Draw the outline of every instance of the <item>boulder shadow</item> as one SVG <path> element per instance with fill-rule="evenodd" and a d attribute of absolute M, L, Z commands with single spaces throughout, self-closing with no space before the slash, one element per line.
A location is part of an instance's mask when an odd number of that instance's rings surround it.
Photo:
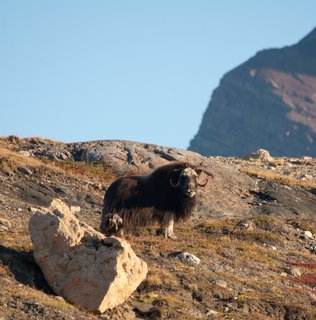
<path fill-rule="evenodd" d="M 7 266 L 14 277 L 17 281 L 23 284 L 42 291 L 48 294 L 54 294 L 47 282 L 40 268 L 36 263 L 32 252 L 19 251 L 0 245 L 0 263 L 2 262 L 3 265 Z"/>

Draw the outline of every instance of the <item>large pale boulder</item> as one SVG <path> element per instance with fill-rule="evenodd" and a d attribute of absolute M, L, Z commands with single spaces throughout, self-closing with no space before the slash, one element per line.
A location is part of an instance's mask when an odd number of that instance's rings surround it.
<path fill-rule="evenodd" d="M 58 199 L 54 199 L 49 208 L 38 211 L 32 216 L 29 222 L 29 228 L 36 262 L 41 268 L 47 281 L 55 293 L 63 297 L 72 303 L 89 310 L 103 312 L 124 302 L 145 278 L 147 273 L 147 266 L 145 262 L 138 258 L 126 240 L 111 237 L 107 238 L 86 224 L 78 221 L 65 203 Z"/>

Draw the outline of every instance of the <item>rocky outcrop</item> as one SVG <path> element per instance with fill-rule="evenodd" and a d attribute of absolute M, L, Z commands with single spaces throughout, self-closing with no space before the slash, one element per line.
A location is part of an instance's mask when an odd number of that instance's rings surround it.
<path fill-rule="evenodd" d="M 254 163 L 258 162 L 262 163 L 262 170 L 267 170 L 274 174 L 285 176 L 290 179 L 298 180 L 305 179 L 307 186 L 309 180 L 315 179 L 314 160 L 309 157 L 297 159 L 274 159 L 267 150 L 259 150 L 243 158 L 206 157 L 191 151 L 129 141 L 105 140 L 71 143 L 58 143 L 45 140 L 36 140 L 36 144 L 32 139 L 20 139 L 18 144 L 10 145 L 13 150 L 18 146 L 30 154 L 31 159 L 35 157 L 54 160 L 53 154 L 68 154 L 70 163 L 80 162 L 98 164 L 113 171 L 115 177 L 126 175 L 147 173 L 157 166 L 167 163 L 171 160 L 187 161 L 204 169 L 206 173 L 202 173 L 202 179 L 208 178 L 209 182 L 204 188 L 199 189 L 199 197 L 194 218 L 202 217 L 221 219 L 229 217 L 247 217 L 253 214 L 254 209 L 249 203 L 260 201 L 263 194 L 260 190 L 259 181 L 246 172 L 252 172 Z M 21 197 L 34 204 L 43 206 L 47 205 L 47 199 L 62 198 L 69 204 L 79 204 L 83 210 L 84 216 L 90 215 L 95 209 L 102 210 L 102 200 L 104 196 L 104 190 L 110 185 L 113 180 L 108 178 L 102 181 L 102 188 L 97 184 L 89 185 L 90 194 L 86 195 L 86 188 L 82 191 L 86 196 L 78 195 L 76 188 L 68 188 L 66 183 L 59 179 L 57 184 L 41 178 L 41 183 L 29 181 L 25 183 L 25 177 L 32 177 L 17 171 L 16 174 L 20 177 L 15 184 L 15 188 L 10 188 L 10 193 L 15 192 Z M 275 186 L 263 183 L 261 188 L 280 204 L 282 203 L 282 209 L 273 202 L 266 202 L 262 205 L 255 207 L 255 211 L 286 216 L 292 216 L 298 212 L 302 215 L 315 215 L 313 194 L 299 189 L 295 190 L 295 196 L 305 200 L 296 203 L 293 191 L 281 186 Z M 100 197 L 95 197 L 95 192 L 101 192 Z M 95 228 L 100 222 L 98 218 Z M 58 161 L 63 164 L 63 159 Z M 294 205 L 297 210 L 292 210 Z"/>
<path fill-rule="evenodd" d="M 67 155 L 67 161 L 83 163 L 98 163 L 114 172 L 115 176 L 122 176 L 134 174 L 144 174 L 161 165 L 166 164 L 170 161 L 187 161 L 195 165 L 200 167 L 210 174 L 203 173 L 202 179 L 208 178 L 209 182 L 206 187 L 200 189 L 199 199 L 197 209 L 195 215 L 199 216 L 201 214 L 218 218 L 229 216 L 249 215 L 251 212 L 245 193 L 249 195 L 248 189 L 252 190 L 256 189 L 256 183 L 252 178 L 213 158 L 207 158 L 195 152 L 161 146 L 130 141 L 116 140 L 103 140 L 73 143 L 62 143 L 30 138 L 18 140 L 19 152 L 22 147 L 23 152 L 28 152 L 31 158 L 35 157 L 51 161 L 64 161 L 59 159 L 59 154 Z M 30 188 L 25 192 L 25 196 L 31 193 L 35 198 L 49 192 L 49 188 L 41 189 L 33 195 L 34 190 L 42 186 L 32 184 Z M 78 202 L 76 194 L 68 193 L 67 196 L 67 201 Z M 102 200 L 93 201 L 92 205 L 99 206 L 101 211 Z M 104 189 L 108 187 L 111 181 L 104 181 L 105 184 Z M 66 189 L 59 185 L 57 190 L 61 189 L 64 193 Z M 61 197 L 67 194 L 60 192 L 56 196 Z M 15 151 L 17 144 L 13 143 L 12 147 Z M 88 203 L 81 203 L 83 209 L 86 205 Z M 50 197 L 55 194 L 52 192 L 48 194 Z M 28 197 L 31 202 L 33 198 Z"/>
<path fill-rule="evenodd" d="M 254 57 L 225 75 L 221 81 L 219 87 L 213 91 L 211 100 L 204 115 L 198 132 L 190 144 L 189 149 L 207 155 L 238 156 L 248 154 L 260 148 L 268 149 L 272 156 L 287 156 L 296 157 L 306 155 L 316 157 L 316 27 L 312 32 L 295 45 L 279 49 L 272 49 L 261 51 Z"/>
<path fill-rule="evenodd" d="M 108 309 L 114 308 L 125 301 L 145 278 L 147 273 L 147 266 L 145 262 L 139 259 L 126 241 L 113 237 L 107 238 L 86 224 L 78 221 L 67 206 L 60 199 L 54 199 L 48 209 L 43 209 L 43 212 L 37 211 L 31 218 L 29 224 L 30 235 L 32 240 L 35 260 L 42 270 L 48 283 L 55 292 L 77 306 L 93 311 L 103 312 Z"/>

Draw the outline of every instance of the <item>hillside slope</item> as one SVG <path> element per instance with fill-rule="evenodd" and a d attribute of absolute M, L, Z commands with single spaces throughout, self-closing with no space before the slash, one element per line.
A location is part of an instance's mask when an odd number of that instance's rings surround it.
<path fill-rule="evenodd" d="M 249 159 L 213 157 L 207 158 L 192 152 L 125 141 L 100 141 L 68 144 L 36 138 L 26 139 L 9 137 L 0 139 L 0 319 L 158 319 L 249 319 L 314 319 L 316 302 L 316 276 L 315 272 L 316 234 L 315 210 L 316 206 L 316 158 L 274 158 L 264 159 L 255 156 Z M 62 199 L 68 204 L 82 207 L 77 217 L 97 229 L 100 222 L 100 214 L 104 191 L 117 176 L 148 172 L 153 167 L 174 159 L 190 161 L 203 167 L 209 180 L 208 186 L 202 191 L 197 211 L 189 223 L 176 225 L 175 230 L 178 240 L 168 240 L 156 235 L 155 228 L 145 228 L 136 234 L 126 236 L 136 253 L 148 263 L 149 271 L 148 277 L 127 302 L 121 306 L 102 315 L 89 313 L 70 305 L 60 297 L 54 296 L 34 261 L 28 230 L 28 221 L 35 207 L 47 205 L 55 196 Z M 186 251 L 199 257 L 201 262 L 200 266 L 192 266 L 171 258 L 173 252 Z"/>
<path fill-rule="evenodd" d="M 218 88 L 214 90 L 211 100 L 203 116 L 202 122 L 196 135 L 190 144 L 189 149 L 205 155 L 240 156 L 262 148 L 269 150 L 273 156 L 288 156 L 292 157 L 305 156 L 316 156 L 316 28 L 297 44 L 279 49 L 270 49 L 259 52 L 255 56 L 223 76 Z"/>

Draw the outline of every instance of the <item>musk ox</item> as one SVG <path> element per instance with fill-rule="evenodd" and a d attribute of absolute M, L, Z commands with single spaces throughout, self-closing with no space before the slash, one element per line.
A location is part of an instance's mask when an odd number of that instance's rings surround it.
<path fill-rule="evenodd" d="M 113 182 L 105 193 L 100 230 L 108 236 L 114 234 L 122 236 L 124 231 L 129 231 L 138 227 L 142 227 L 158 223 L 166 238 L 175 238 L 173 230 L 173 226 L 175 222 L 186 221 L 191 216 L 196 204 L 198 186 L 203 187 L 207 184 L 208 180 L 203 183 L 199 182 L 199 177 L 202 170 L 197 169 L 193 166 L 184 162 L 171 162 L 169 164 L 159 167 L 147 175 L 140 175 L 123 177 L 119 178 Z"/>

